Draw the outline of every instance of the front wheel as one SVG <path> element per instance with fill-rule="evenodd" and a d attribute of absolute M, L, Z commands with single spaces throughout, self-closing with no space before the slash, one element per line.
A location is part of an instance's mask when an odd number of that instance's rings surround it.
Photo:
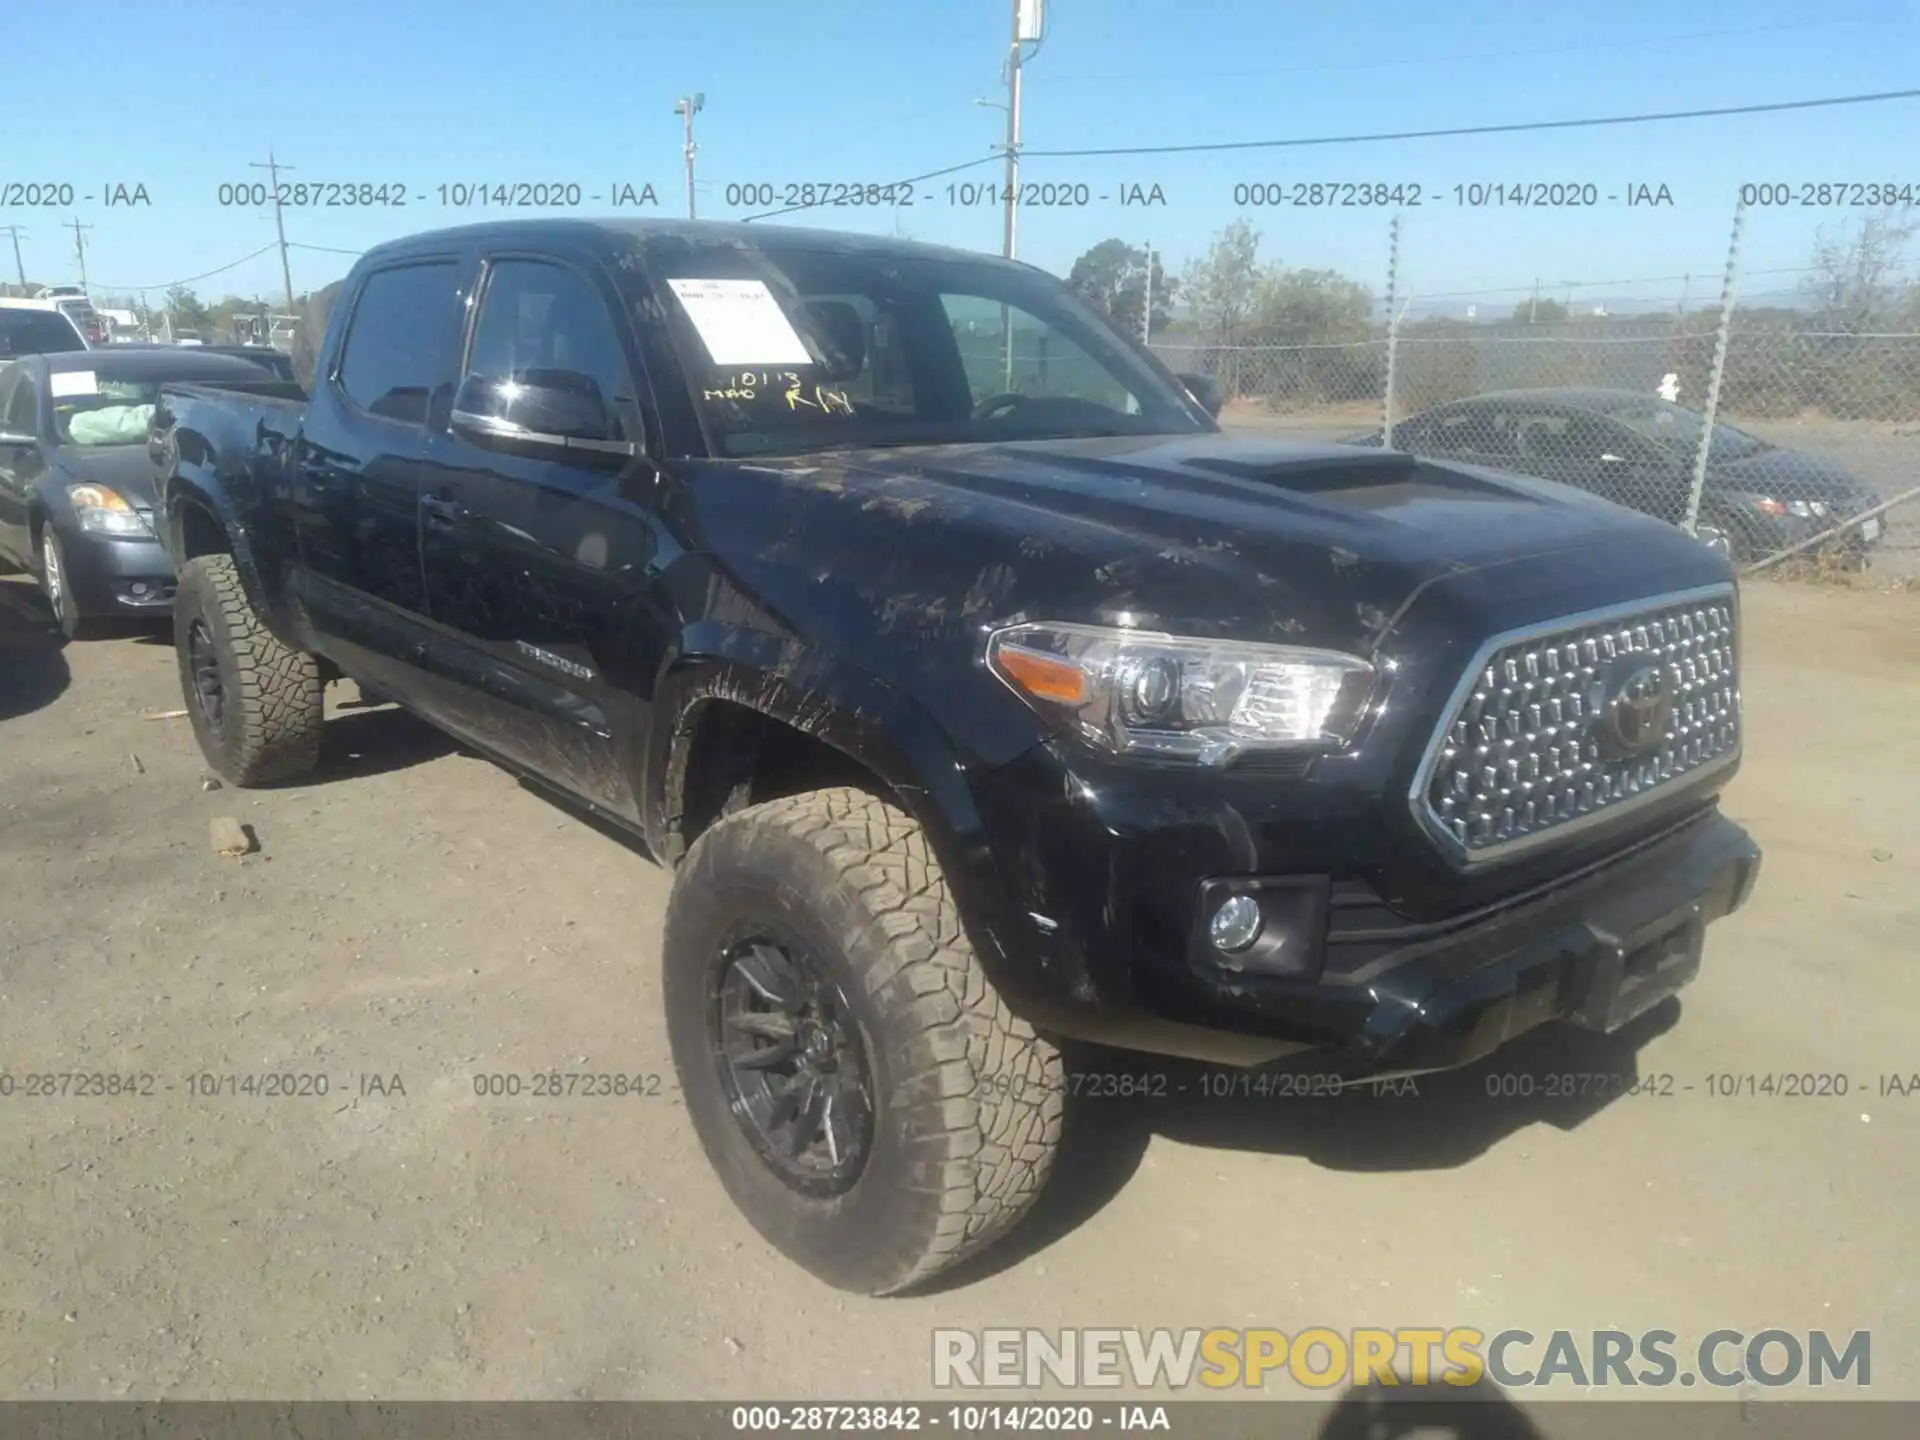
<path fill-rule="evenodd" d="M 939 867 L 918 824 L 894 806 L 856 789 L 830 789 L 757 805 L 716 822 L 693 846 L 676 877 L 666 919 L 664 992 L 670 1044 L 688 1109 L 706 1154 L 735 1203 L 763 1236 L 802 1267 L 843 1291 L 887 1295 L 922 1283 L 996 1241 L 1032 1206 L 1051 1168 L 1062 1126 L 1064 1074 L 1060 1052 L 1007 1010 L 974 955 Z"/>
<path fill-rule="evenodd" d="M 190 719 L 205 758 L 222 779 L 238 786 L 254 786 L 294 778 L 311 770 L 318 762 L 323 718 L 322 681 L 314 656 L 284 645 L 262 624 L 247 597 L 231 555 L 208 555 L 191 560 L 180 570 L 173 610 L 176 655 Z"/>
<path fill-rule="evenodd" d="M 69 558 L 56 530 L 49 523 L 43 531 L 39 553 L 39 574 L 41 586 L 61 630 L 68 639 L 79 641 L 97 638 L 108 629 L 99 620 L 81 615 Z"/>

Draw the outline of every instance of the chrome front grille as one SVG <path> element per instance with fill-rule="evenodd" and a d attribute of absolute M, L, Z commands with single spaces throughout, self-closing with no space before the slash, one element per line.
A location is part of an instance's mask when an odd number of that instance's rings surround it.
<path fill-rule="evenodd" d="M 1459 862 L 1482 862 L 1563 835 L 1649 797 L 1675 781 L 1730 761 L 1739 749 L 1739 705 L 1733 593 L 1725 586 L 1623 609 L 1592 614 L 1500 637 L 1484 647 L 1467 673 L 1417 775 L 1412 800 L 1421 825 Z"/>

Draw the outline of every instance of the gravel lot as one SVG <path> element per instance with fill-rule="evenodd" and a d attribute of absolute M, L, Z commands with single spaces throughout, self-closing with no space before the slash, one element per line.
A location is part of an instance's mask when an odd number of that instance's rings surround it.
<path fill-rule="evenodd" d="M 1876 1398 L 1920 1398 L 1914 1221 L 1920 1190 L 1920 1099 L 1879 1096 L 1879 1076 L 1920 1071 L 1920 683 L 1920 597 L 1752 584 L 1745 599 L 1749 756 L 1725 803 L 1768 850 L 1756 901 L 1714 932 L 1700 982 L 1631 1035 L 1605 1043 L 1555 1031 L 1464 1075 L 1421 1081 L 1415 1098 L 1080 1100 L 1057 1181 L 1017 1240 L 930 1297 L 868 1302 L 827 1290 L 771 1253 L 733 1212 L 703 1160 L 675 1091 L 659 1014 L 658 937 L 668 878 L 649 861 L 390 708 L 360 708 L 337 686 L 322 773 L 276 792 L 210 791 L 180 707 L 172 649 L 152 634 L 60 648 L 24 579 L 0 580 L 0 1072 L 17 1078 L 0 1113 L 0 1395 L 17 1398 L 510 1398 L 926 1396 L 933 1325 L 1597 1328 L 1872 1330 Z M 1487 1098 L 1500 1073 L 1636 1069 L 1694 1089 L 1611 1102 Z M 553 1100 L 476 1094 L 476 1077 L 556 1070 L 662 1077 L 655 1096 Z M 1846 1098 L 1709 1098 L 1714 1073 L 1839 1072 L 1853 1084 Z M 153 1095 L 27 1098 L 25 1076 L 66 1071 L 155 1076 Z M 326 1096 L 197 1095 L 188 1076 L 325 1075 Z M 238 860 L 213 854 L 208 822 L 223 815 L 253 827 L 259 850 Z"/>

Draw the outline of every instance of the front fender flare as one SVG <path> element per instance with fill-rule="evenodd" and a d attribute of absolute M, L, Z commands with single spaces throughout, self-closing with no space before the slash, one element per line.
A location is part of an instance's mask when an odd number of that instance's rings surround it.
<path fill-rule="evenodd" d="M 1017 938 L 1023 933 L 989 845 L 985 823 L 975 800 L 966 760 L 943 729 L 911 698 L 855 666 L 808 651 L 796 641 L 761 632 L 730 631 L 684 649 L 666 662 L 655 692 L 645 771 L 650 780 L 642 807 L 650 848 L 673 863 L 680 857 L 676 823 L 693 737 L 704 707 L 717 700 L 732 703 L 788 726 L 846 755 L 876 777 L 925 832 L 955 898 L 974 948 L 996 987 L 1017 1008 L 1038 979 Z"/>

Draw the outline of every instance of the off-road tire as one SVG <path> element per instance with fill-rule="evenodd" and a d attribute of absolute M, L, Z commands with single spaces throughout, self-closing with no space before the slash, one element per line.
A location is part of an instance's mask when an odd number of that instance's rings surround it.
<path fill-rule="evenodd" d="M 663 983 L 669 1038 L 684 1098 L 702 1145 L 732 1199 L 761 1234 L 796 1263 L 838 1289 L 881 1296 L 919 1285 L 1000 1239 L 1030 1207 L 1043 1187 L 1059 1143 L 1064 1109 L 1064 1066 L 1058 1050 L 1010 1012 L 988 980 L 966 937 L 954 900 L 921 828 L 905 812 L 861 790 L 837 787 L 768 802 L 723 818 L 700 836 L 678 869 L 666 916 Z M 846 1192 L 823 1199 L 793 1188 L 763 1159 L 729 1105 L 708 1011 L 713 980 L 732 935 L 765 921 L 799 937 L 846 998 L 863 1041 L 874 1104 L 873 1138 L 864 1168 Z"/>
<path fill-rule="evenodd" d="M 197 739 L 207 761 L 222 779 L 237 786 L 258 786 L 295 778 L 313 769 L 319 758 L 323 719 L 323 686 L 315 657 L 280 643 L 254 613 L 231 555 L 207 555 L 189 561 L 180 569 L 173 611 L 175 646 L 185 701 Z M 196 623 L 206 624 L 224 690 L 223 720 L 216 728 L 200 703 L 190 657 L 190 636 Z"/>

